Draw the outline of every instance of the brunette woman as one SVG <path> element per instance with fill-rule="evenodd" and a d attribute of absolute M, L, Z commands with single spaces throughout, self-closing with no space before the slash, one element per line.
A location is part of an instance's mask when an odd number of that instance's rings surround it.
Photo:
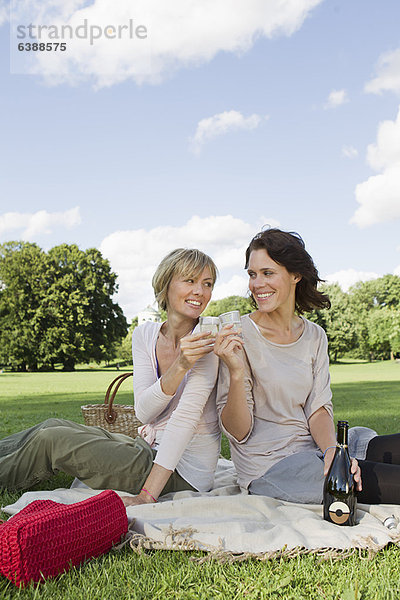
<path fill-rule="evenodd" d="M 222 428 L 228 437 L 240 484 L 252 494 L 259 494 L 299 503 L 321 503 L 324 477 L 328 470 L 335 451 L 336 441 L 332 407 L 326 334 L 321 327 L 301 316 L 303 312 L 330 306 L 329 298 L 316 288 L 321 279 L 300 235 L 273 228 L 261 232 L 253 238 L 246 252 L 246 267 L 249 278 L 249 288 L 256 311 L 242 318 L 243 337 L 235 336 L 228 326 L 217 335 L 214 352 L 222 359 L 218 384 L 217 403 Z M 359 501 L 369 503 L 400 503 L 400 434 L 379 437 L 373 430 L 361 426 L 350 429 L 349 444 Z"/>

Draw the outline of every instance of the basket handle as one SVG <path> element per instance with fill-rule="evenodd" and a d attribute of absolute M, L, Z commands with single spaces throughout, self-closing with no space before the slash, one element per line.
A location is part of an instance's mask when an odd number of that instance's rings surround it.
<path fill-rule="evenodd" d="M 107 407 L 105 413 L 105 420 L 110 424 L 114 423 L 116 419 L 117 415 L 116 411 L 112 407 L 113 402 L 116 394 L 120 386 L 124 380 L 133 375 L 133 371 L 128 373 L 121 374 L 114 379 L 110 384 L 106 392 L 104 403 Z M 114 385 L 115 385 L 115 389 L 113 390 Z"/>

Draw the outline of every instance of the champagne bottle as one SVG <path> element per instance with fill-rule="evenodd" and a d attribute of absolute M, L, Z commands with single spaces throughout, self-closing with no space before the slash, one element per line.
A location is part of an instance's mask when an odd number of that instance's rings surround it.
<path fill-rule="evenodd" d="M 334 457 L 324 482 L 323 501 L 324 519 L 332 523 L 339 525 L 353 526 L 355 523 L 357 502 L 354 479 L 351 470 L 351 462 L 348 450 L 348 421 L 338 421 L 337 430 L 337 445 Z"/>

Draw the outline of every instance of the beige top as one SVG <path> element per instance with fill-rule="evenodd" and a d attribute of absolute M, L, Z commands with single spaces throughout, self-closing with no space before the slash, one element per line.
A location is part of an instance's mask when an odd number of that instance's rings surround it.
<path fill-rule="evenodd" d="M 304 331 L 296 342 L 285 345 L 274 343 L 264 338 L 248 314 L 241 318 L 245 352 L 247 358 L 245 381 L 247 403 L 252 416 L 252 426 L 246 438 L 240 442 L 227 432 L 221 422 L 221 428 L 230 440 L 232 459 L 236 468 L 240 485 L 247 488 L 251 481 L 261 476 L 278 461 L 292 454 L 317 448 L 308 428 L 308 418 L 323 405 L 333 418 L 331 397 L 327 340 L 324 330 L 316 324 L 304 319 Z M 217 395 L 217 409 L 220 416 L 226 403 L 229 386 L 229 372 L 225 364 L 220 360 L 220 366 Z"/>

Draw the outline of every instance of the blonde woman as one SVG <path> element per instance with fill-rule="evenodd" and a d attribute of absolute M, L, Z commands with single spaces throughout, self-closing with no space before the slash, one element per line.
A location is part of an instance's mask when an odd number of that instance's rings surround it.
<path fill-rule="evenodd" d="M 112 434 L 100 427 L 89 427 L 61 419 L 50 419 L 29 429 L 0 440 L 0 486 L 16 489 L 26 489 L 60 471 L 73 475 L 94 489 L 116 489 L 136 495 L 124 497 L 125 505 L 131 505 L 155 502 L 161 494 L 184 489 L 206 491 L 211 489 L 220 446 L 220 436 L 215 404 L 215 386 L 219 361 L 212 351 L 214 340 L 196 330 L 199 317 L 209 301 L 218 271 L 211 258 L 198 250 L 176 249 L 163 259 L 157 269 L 153 279 L 154 292 L 161 308 L 167 310 L 167 320 L 163 323 L 145 323 L 134 330 L 133 348 L 135 407 L 138 417 L 145 425 L 140 435 L 134 439 L 121 434 Z"/>
<path fill-rule="evenodd" d="M 125 498 L 127 505 L 154 501 L 164 489 L 192 489 L 205 492 L 212 488 L 215 470 L 220 448 L 220 433 L 215 403 L 218 360 L 213 352 L 213 341 L 207 333 L 200 333 L 195 329 L 200 315 L 206 307 L 210 299 L 217 272 L 215 265 L 209 257 L 197 250 L 178 249 L 166 256 L 159 266 L 153 278 L 153 288 L 160 308 L 167 311 L 167 320 L 163 323 L 145 323 L 134 330 L 132 342 L 133 348 L 135 407 L 138 418 L 147 425 L 142 428 L 141 435 L 155 452 L 154 465 L 138 497 L 133 499 Z"/>

